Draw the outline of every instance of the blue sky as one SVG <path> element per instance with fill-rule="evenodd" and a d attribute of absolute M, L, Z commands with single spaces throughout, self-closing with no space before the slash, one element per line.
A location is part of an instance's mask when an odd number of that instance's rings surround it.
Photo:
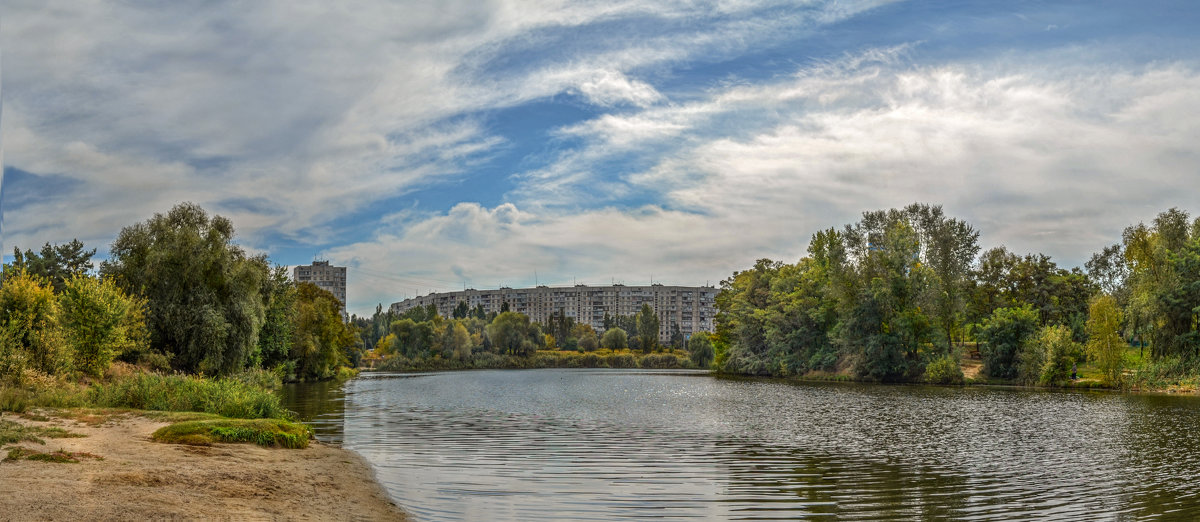
<path fill-rule="evenodd" d="M 1045 253 L 1069 267 L 1120 238 L 1121 229 L 1173 206 L 1200 213 L 1200 7 L 1188 2 L 631 1 L 333 2 L 43 2 L 2 0 L 5 251 L 79 239 L 104 253 L 119 229 L 188 200 L 234 220 L 242 246 L 288 266 L 319 258 L 350 267 L 349 311 L 362 314 L 415 293 L 505 285 L 603 283 L 713 284 L 763 257 L 795 261 L 814 231 L 855 221 L 862 211 L 930 201 L 977 226 L 984 246 Z"/>

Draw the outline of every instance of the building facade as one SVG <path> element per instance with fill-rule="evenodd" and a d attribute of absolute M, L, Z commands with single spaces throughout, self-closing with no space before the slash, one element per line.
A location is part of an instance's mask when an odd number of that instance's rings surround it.
<path fill-rule="evenodd" d="M 328 261 L 314 261 L 312 265 L 301 265 L 293 268 L 293 280 L 298 283 L 305 282 L 311 283 L 330 292 L 339 300 L 343 314 L 346 310 L 346 267 L 331 266 Z"/>
<path fill-rule="evenodd" d="M 413 308 L 434 305 L 440 315 L 450 318 L 459 302 L 465 302 L 473 310 L 481 304 L 486 313 L 500 312 L 504 303 L 508 303 L 509 310 L 527 315 L 533 321 L 544 324 L 560 314 L 593 327 L 599 334 L 604 331 L 604 316 L 629 316 L 639 312 L 643 304 L 649 304 L 658 316 L 660 323 L 659 342 L 669 343 L 674 325 L 678 325 L 686 338 L 698 331 L 713 332 L 714 302 L 717 290 L 710 286 L 698 287 L 653 285 L 645 286 L 627 286 L 618 284 L 609 286 L 546 287 L 515 289 L 506 287 L 494 290 L 469 290 L 441 293 L 435 293 L 394 303 L 389 308 L 394 313 L 403 313 Z"/>

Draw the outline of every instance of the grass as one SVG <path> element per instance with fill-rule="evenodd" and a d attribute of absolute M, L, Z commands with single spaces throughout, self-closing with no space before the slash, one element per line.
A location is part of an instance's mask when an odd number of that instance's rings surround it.
<path fill-rule="evenodd" d="M 238 443 L 248 442 L 267 447 L 300 448 L 307 447 L 311 432 L 307 426 L 278 419 L 210 419 L 184 421 L 161 428 L 152 435 L 153 439 L 160 442 L 205 446 L 220 442 Z"/>
<path fill-rule="evenodd" d="M 69 432 L 59 427 L 25 426 L 12 421 L 0 420 L 0 444 L 9 444 L 21 442 L 31 442 L 39 444 L 45 444 L 43 438 L 72 438 L 85 436 L 80 434 Z"/>
<path fill-rule="evenodd" d="M 146 373 L 128 377 L 114 382 L 94 385 L 89 392 L 89 403 L 95 407 L 124 408 L 143 410 L 202 412 L 233 418 L 286 418 L 290 413 L 281 406 L 279 397 L 261 383 L 258 378 L 250 379 L 233 378 L 223 379 L 206 379 L 194 376 Z"/>
<path fill-rule="evenodd" d="M 103 457 L 84 452 L 68 452 L 62 449 L 51 452 L 41 452 L 27 448 L 17 447 L 8 448 L 8 452 L 3 461 L 12 461 L 25 460 L 58 463 L 78 463 L 84 458 L 99 460 L 103 460 Z"/>

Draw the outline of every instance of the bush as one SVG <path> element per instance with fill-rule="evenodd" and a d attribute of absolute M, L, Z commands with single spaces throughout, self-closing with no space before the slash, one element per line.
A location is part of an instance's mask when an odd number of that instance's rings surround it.
<path fill-rule="evenodd" d="M 924 382 L 932 384 L 962 384 L 964 381 L 964 376 L 957 357 L 948 354 L 937 358 L 927 365 L 925 371 L 923 378 Z"/>
<path fill-rule="evenodd" d="M 101 376 L 115 357 L 124 352 L 140 353 L 144 351 L 148 342 L 148 333 L 142 318 L 141 308 L 145 306 L 142 300 L 128 296 L 109 280 L 101 280 L 86 276 L 76 276 L 67 281 L 59 298 L 62 324 L 67 342 L 72 349 L 75 369 L 85 374 L 95 377 Z"/>

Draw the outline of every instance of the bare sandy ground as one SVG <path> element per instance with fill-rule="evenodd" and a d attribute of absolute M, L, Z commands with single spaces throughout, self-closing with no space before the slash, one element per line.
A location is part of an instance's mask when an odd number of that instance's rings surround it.
<path fill-rule="evenodd" d="M 91 453 L 104 460 L 84 458 L 78 463 L 55 463 L 23 460 L 0 462 L 0 520 L 163 520 L 182 519 L 237 520 L 405 520 L 404 513 L 389 500 L 372 475 L 369 465 L 353 452 L 313 442 L 307 449 L 271 449 L 249 444 L 220 444 L 205 448 L 153 442 L 149 436 L 165 423 L 130 414 L 117 415 L 98 425 L 54 418 L 42 423 L 4 413 L 3 418 L 29 425 L 57 425 L 87 437 L 47 439 L 45 445 L 26 442 L 19 445 L 43 452 L 60 450 Z"/>

